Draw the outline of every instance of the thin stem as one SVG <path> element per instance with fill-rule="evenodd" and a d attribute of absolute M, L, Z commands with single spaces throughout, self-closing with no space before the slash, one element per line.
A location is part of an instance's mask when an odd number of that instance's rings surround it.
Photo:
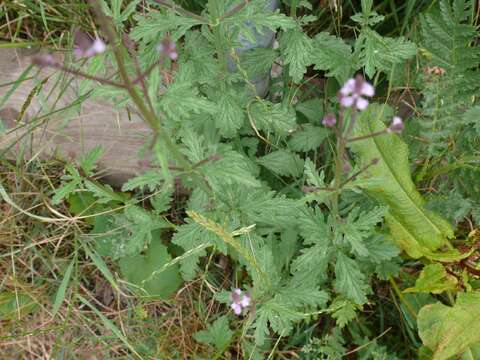
<path fill-rule="evenodd" d="M 350 182 L 354 180 L 361 174 L 366 171 L 369 167 L 378 163 L 378 159 L 373 159 L 371 162 L 363 167 L 344 181 L 342 182 L 341 187 L 343 187 Z"/>
<path fill-rule="evenodd" d="M 128 53 L 122 50 L 121 45 L 118 41 L 118 37 L 115 29 L 103 13 L 95 0 L 91 0 L 92 4 L 92 8 L 101 26 L 112 45 L 113 53 L 118 66 L 120 76 L 128 93 L 145 120 L 155 133 L 154 135 L 160 138 L 168 150 L 172 157 L 174 157 L 184 169 L 190 172 L 192 171 L 192 166 L 179 150 L 176 145 L 162 127 L 155 114 L 148 109 L 128 75 L 126 65 L 124 60 L 124 56 L 130 57 Z M 211 190 L 206 182 L 195 173 L 190 173 L 193 179 L 197 181 L 199 186 L 208 194 L 211 194 Z M 117 44 L 121 46 L 114 46 Z"/>
<path fill-rule="evenodd" d="M 391 284 L 394 291 L 399 298 L 401 302 L 405 305 L 408 311 L 413 317 L 415 320 L 417 317 L 417 315 L 413 307 L 409 301 L 405 298 L 400 290 L 397 285 L 394 279 L 390 276 L 389 277 L 389 281 Z"/>
<path fill-rule="evenodd" d="M 244 0 L 243 2 L 234 7 L 230 10 L 226 12 L 223 16 L 220 17 L 219 21 L 222 21 L 232 16 L 241 11 L 244 7 L 250 3 L 250 0 Z"/>
<path fill-rule="evenodd" d="M 155 2 L 177 13 L 194 19 L 204 23 L 208 23 L 207 19 L 201 16 L 187 10 L 176 4 L 163 0 L 155 0 Z"/>
<path fill-rule="evenodd" d="M 125 85 L 122 83 L 103 78 L 95 77 L 97 76 L 90 75 L 79 70 L 74 69 L 66 67 L 58 63 L 47 64 L 46 66 L 63 71 L 63 72 L 71 74 L 77 76 L 85 78 L 91 80 L 96 81 L 102 84 L 108 85 L 120 88 L 125 88 Z"/>
<path fill-rule="evenodd" d="M 349 138 L 345 140 L 348 142 L 353 142 L 367 139 L 373 137 L 385 134 L 389 133 L 388 132 L 387 128 L 383 130 L 379 131 L 365 135 L 357 137 Z"/>

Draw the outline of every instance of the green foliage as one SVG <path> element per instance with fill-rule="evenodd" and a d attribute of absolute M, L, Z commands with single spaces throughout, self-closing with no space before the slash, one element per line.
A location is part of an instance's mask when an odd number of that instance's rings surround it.
<path fill-rule="evenodd" d="M 229 321 L 227 316 L 222 316 L 217 319 L 205 330 L 200 331 L 195 334 L 195 340 L 199 342 L 211 345 L 215 347 L 218 352 L 223 352 L 232 340 L 234 332 L 230 330 L 229 325 Z"/>
<path fill-rule="evenodd" d="M 138 255 L 122 257 L 119 261 L 120 270 L 127 281 L 135 285 L 139 295 L 146 295 L 150 297 L 165 299 L 169 298 L 178 288 L 181 284 L 181 279 L 177 264 L 168 264 L 172 259 L 167 251 L 167 247 L 163 245 L 160 239 L 154 239 L 151 243 L 143 255 Z"/>
<path fill-rule="evenodd" d="M 419 334 L 424 344 L 432 353 L 432 359 L 437 360 L 447 359 L 465 353 L 468 359 L 467 353 L 472 353 L 472 348 L 480 342 L 479 320 L 480 314 L 480 295 L 476 292 L 459 294 L 454 306 L 447 306 L 440 303 L 425 306 L 420 311 L 418 315 L 418 320 Z"/>
<path fill-rule="evenodd" d="M 416 281 L 414 287 L 405 289 L 404 292 L 424 292 L 438 294 L 447 291 L 451 291 L 456 289 L 458 281 L 455 277 L 447 273 L 447 272 L 441 263 L 436 263 L 425 266 Z"/>
<path fill-rule="evenodd" d="M 363 141 L 352 143 L 352 149 L 357 155 L 361 165 L 371 164 L 374 159 L 379 159 L 378 164 L 372 165 L 362 174 L 362 178 L 369 179 L 361 185 L 367 193 L 389 207 L 389 212 L 386 219 L 394 240 L 411 256 L 415 258 L 423 256 L 434 258 L 438 256 L 448 259 L 458 257 L 458 253 L 452 250 L 446 254 L 436 253 L 437 249 L 446 246 L 450 246 L 448 239 L 454 235 L 450 226 L 443 218 L 425 208 L 423 199 L 416 189 L 411 179 L 408 161 L 408 146 L 397 136 L 390 133 Z M 361 136 L 371 133 L 384 130 L 385 126 L 380 119 L 387 117 L 390 109 L 380 106 L 372 106 L 359 116 L 355 128 L 355 135 Z"/>

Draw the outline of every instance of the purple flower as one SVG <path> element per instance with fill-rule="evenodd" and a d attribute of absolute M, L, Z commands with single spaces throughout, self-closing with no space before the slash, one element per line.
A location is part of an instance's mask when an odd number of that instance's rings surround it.
<path fill-rule="evenodd" d="M 387 132 L 390 133 L 395 133 L 399 134 L 404 130 L 404 126 L 403 122 L 401 118 L 397 116 L 394 116 L 391 125 L 387 128 Z"/>
<path fill-rule="evenodd" d="M 240 315 L 242 312 L 242 310 L 250 306 L 251 300 L 251 298 L 249 294 L 243 294 L 242 290 L 237 288 L 232 291 L 230 298 L 231 297 L 232 302 L 230 306 L 233 310 L 236 315 Z"/>
<path fill-rule="evenodd" d="M 173 61 L 176 61 L 178 58 L 178 54 L 176 50 L 176 43 L 172 41 L 168 38 L 164 38 L 157 46 L 157 51 L 164 55 L 168 57 Z"/>
<path fill-rule="evenodd" d="M 369 83 L 359 74 L 355 79 L 352 78 L 348 80 L 340 90 L 339 95 L 340 104 L 344 107 L 356 107 L 359 111 L 366 109 L 369 103 L 365 97 L 372 97 L 374 94 L 374 87 Z"/>
<path fill-rule="evenodd" d="M 329 113 L 323 118 L 322 123 L 323 125 L 327 127 L 332 127 L 336 125 L 336 120 L 337 122 L 335 115 L 331 113 Z"/>
<path fill-rule="evenodd" d="M 93 39 L 87 34 L 80 30 L 76 30 L 74 34 L 74 54 L 77 58 L 82 57 L 92 57 L 98 54 L 104 53 L 106 49 L 106 45 L 104 41 L 97 37 Z"/>

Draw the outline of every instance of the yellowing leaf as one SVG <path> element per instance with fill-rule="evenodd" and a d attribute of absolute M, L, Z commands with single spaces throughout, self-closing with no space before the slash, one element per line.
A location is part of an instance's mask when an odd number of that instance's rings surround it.
<path fill-rule="evenodd" d="M 424 292 L 438 294 L 448 290 L 453 290 L 456 288 L 458 281 L 454 276 L 448 274 L 442 264 L 436 263 L 425 266 L 415 284 L 415 286 L 404 290 L 404 292 Z"/>
<path fill-rule="evenodd" d="M 386 220 L 393 238 L 407 254 L 415 259 L 424 256 L 445 261 L 452 261 L 461 257 L 458 251 L 453 249 L 448 239 L 453 237 L 453 232 L 449 223 L 440 216 L 424 208 L 424 200 L 417 190 L 411 178 L 408 157 L 408 147 L 397 135 L 385 134 L 352 143 L 352 149 L 357 155 L 360 167 L 371 163 L 375 159 L 379 159 L 378 164 L 370 166 L 360 177 L 369 180 L 362 182 L 362 188 L 370 195 L 382 203 L 388 205 L 389 209 Z M 355 127 L 355 136 L 363 136 L 376 132 L 384 130 L 385 126 L 381 119 L 391 112 L 388 107 L 373 104 L 359 115 Z M 446 252 L 438 252 L 443 248 L 451 249 Z"/>
<path fill-rule="evenodd" d="M 450 307 L 439 303 L 424 306 L 420 311 L 418 315 L 418 325 L 419 333 L 424 345 L 430 349 L 433 353 L 432 360 L 445 360 L 469 350 L 470 347 L 480 344 L 480 292 L 474 292 L 472 293 L 460 293 L 454 306 Z"/>

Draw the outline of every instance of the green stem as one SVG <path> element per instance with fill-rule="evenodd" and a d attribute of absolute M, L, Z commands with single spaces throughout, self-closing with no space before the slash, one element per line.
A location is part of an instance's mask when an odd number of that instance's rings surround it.
<path fill-rule="evenodd" d="M 414 318 L 415 320 L 417 317 L 417 315 L 410 302 L 405 298 L 400 290 L 397 285 L 394 279 L 390 276 L 389 277 L 389 281 L 391 284 L 396 294 L 400 300 L 406 307 L 408 311 Z"/>

